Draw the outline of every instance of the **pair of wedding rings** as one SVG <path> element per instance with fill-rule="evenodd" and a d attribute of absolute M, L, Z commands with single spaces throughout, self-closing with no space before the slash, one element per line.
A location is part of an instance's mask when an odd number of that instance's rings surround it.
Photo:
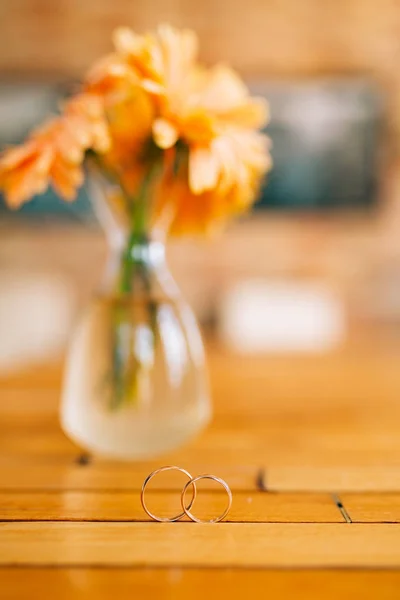
<path fill-rule="evenodd" d="M 179 520 L 186 515 L 190 519 L 194 522 L 201 523 L 216 523 L 221 521 L 227 516 L 232 504 L 232 493 L 228 484 L 222 479 L 213 475 L 206 474 L 194 477 L 186 470 L 177 466 L 164 466 L 154 471 L 147 476 L 143 484 L 141 492 L 141 501 L 144 511 L 154 520 L 160 522 L 174 522 Z M 145 501 L 145 493 L 147 485 L 153 477 L 162 472 L 169 470 L 176 470 L 185 474 L 190 479 L 183 488 L 181 494 L 181 500 L 182 512 L 177 515 L 170 518 L 160 517 L 152 513 L 148 508 Z M 198 518 L 192 514 L 191 509 L 195 501 L 197 493 L 196 483 L 203 479 L 209 479 L 217 482 L 224 488 L 228 496 L 228 502 L 224 511 L 218 516 L 209 520 L 203 520 Z M 191 486 L 192 494 L 190 502 L 187 505 L 186 496 L 189 487 Z"/>

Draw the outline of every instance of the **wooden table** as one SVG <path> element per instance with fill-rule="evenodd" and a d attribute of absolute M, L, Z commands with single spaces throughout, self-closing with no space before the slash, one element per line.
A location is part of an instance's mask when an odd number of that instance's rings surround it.
<path fill-rule="evenodd" d="M 240 598 L 254 593 L 263 598 L 276 594 L 299 599 L 400 598 L 400 354 L 398 342 L 374 336 L 325 356 L 242 358 L 212 347 L 208 350 L 216 417 L 210 427 L 186 448 L 147 464 L 114 463 L 85 456 L 61 433 L 56 416 L 62 370 L 59 365 L 47 365 L 0 379 L 0 598 L 97 598 L 197 598 L 207 597 Z M 178 463 L 194 473 L 212 472 L 226 479 L 233 489 L 233 506 L 226 523 L 201 525 L 185 522 L 162 524 L 149 521 L 140 505 L 139 492 L 143 479 L 155 466 Z M 149 493 L 149 502 L 156 509 L 173 511 L 179 503 L 180 480 L 164 477 Z M 210 514 L 219 510 L 224 501 L 223 492 L 216 491 L 210 482 L 199 495 L 198 510 Z"/>

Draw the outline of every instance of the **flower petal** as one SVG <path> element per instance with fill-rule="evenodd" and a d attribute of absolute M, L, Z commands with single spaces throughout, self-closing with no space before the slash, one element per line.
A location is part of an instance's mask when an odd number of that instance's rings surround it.
<path fill-rule="evenodd" d="M 118 27 L 113 34 L 113 42 L 115 47 L 118 52 L 124 55 L 136 54 L 136 53 L 140 52 L 143 46 L 143 36 L 138 35 L 133 32 L 130 28 L 126 27 Z"/>
<path fill-rule="evenodd" d="M 165 88 L 160 84 L 150 79 L 143 79 L 141 83 L 142 88 L 151 94 L 158 95 L 164 95 L 165 93 Z"/>
<path fill-rule="evenodd" d="M 189 184 L 191 191 L 195 194 L 199 194 L 207 190 L 210 190 L 216 187 L 220 171 L 220 167 L 218 158 L 209 148 L 196 148 L 190 152 L 189 159 Z"/>
<path fill-rule="evenodd" d="M 262 127 L 268 123 L 269 119 L 269 107 L 267 101 L 263 98 L 249 98 L 246 101 L 239 105 L 220 114 L 220 118 L 231 126 L 235 126 L 252 129 L 257 129 Z"/>
<path fill-rule="evenodd" d="M 154 121 L 152 129 L 155 143 L 162 149 L 166 149 L 170 148 L 175 145 L 178 138 L 178 132 L 175 126 L 169 121 L 165 119 L 158 118 Z"/>
<path fill-rule="evenodd" d="M 210 70 L 207 81 L 201 94 L 201 104 L 208 109 L 218 112 L 224 112 L 230 109 L 241 105 L 248 95 L 248 90 L 241 78 L 229 67 L 222 65 L 218 65 Z"/>
<path fill-rule="evenodd" d="M 70 201 L 75 199 L 77 192 L 77 188 L 81 186 L 84 178 L 82 170 L 80 166 L 74 165 L 73 166 L 63 162 L 62 160 L 58 160 L 52 165 L 51 173 L 52 185 L 60 195 L 63 198 Z"/>
<path fill-rule="evenodd" d="M 5 171 L 13 168 L 32 156 L 32 152 L 36 152 L 36 146 L 33 142 L 29 141 L 22 145 L 9 148 L 3 152 L 0 158 L 0 171 Z"/>
<path fill-rule="evenodd" d="M 53 155 L 51 149 L 46 147 L 31 160 L 31 161 L 24 163 L 18 168 L 10 171 L 4 178 L 2 184 L 4 188 L 7 201 L 11 207 L 16 208 L 20 206 L 32 197 L 45 191 L 48 185 L 49 179 L 49 170 Z"/>

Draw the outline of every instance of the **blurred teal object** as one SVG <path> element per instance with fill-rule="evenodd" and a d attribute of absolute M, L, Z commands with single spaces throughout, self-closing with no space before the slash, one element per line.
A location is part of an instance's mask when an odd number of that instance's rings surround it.
<path fill-rule="evenodd" d="M 88 197 L 87 189 L 84 185 L 79 191 L 77 198 L 72 202 L 64 202 L 51 188 L 40 196 L 36 196 L 14 214 L 19 214 L 32 216 L 47 215 L 57 217 L 61 217 L 74 220 L 81 220 L 85 218 L 91 219 L 93 214 Z M 2 201 L 2 210 L 10 210 L 4 206 L 4 201 Z"/>
<path fill-rule="evenodd" d="M 272 154 L 274 166 L 268 177 L 268 184 L 262 191 L 258 209 L 268 208 L 282 210 L 322 211 L 332 209 L 367 209 L 375 204 L 377 197 L 378 154 L 380 150 L 383 116 L 381 92 L 372 81 L 346 79 L 342 80 L 314 80 L 307 82 L 287 84 L 278 83 L 254 86 L 253 91 L 265 96 L 270 103 L 272 118 L 267 131 L 273 142 Z"/>
<path fill-rule="evenodd" d="M 354 209 L 364 210 L 375 205 L 377 197 L 377 167 L 383 117 L 381 92 L 374 82 L 356 79 L 314 79 L 300 82 L 262 82 L 251 86 L 253 92 L 265 96 L 270 103 L 272 119 L 267 131 L 273 142 L 272 153 L 274 166 L 268 177 L 268 185 L 263 188 L 256 210 L 311 211 Z M 64 90 L 57 86 L 25 84 L 2 84 L 0 88 L 0 146 L 17 143 L 25 137 L 29 130 L 55 110 Z M 26 205 L 16 214 L 31 217 L 47 215 L 58 218 L 89 220 L 93 217 L 86 190 L 82 188 L 75 203 L 64 203 L 50 190 Z M 0 212 L 8 210 L 0 200 Z"/>

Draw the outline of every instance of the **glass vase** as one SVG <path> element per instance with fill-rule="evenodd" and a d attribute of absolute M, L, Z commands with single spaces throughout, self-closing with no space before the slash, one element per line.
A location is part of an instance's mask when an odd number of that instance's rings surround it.
<path fill-rule="evenodd" d="M 114 193 L 98 182 L 92 183 L 92 193 L 96 211 L 104 227 L 109 246 L 109 257 L 102 286 L 82 316 L 71 342 L 66 364 L 61 411 L 61 423 L 64 431 L 71 439 L 90 452 L 112 458 L 132 460 L 151 458 L 178 447 L 191 439 L 210 421 L 211 409 L 205 366 L 204 349 L 195 317 L 183 298 L 167 267 L 164 243 L 154 231 L 149 232 L 143 214 L 143 207 L 135 206 L 130 214 L 110 199 Z"/>

